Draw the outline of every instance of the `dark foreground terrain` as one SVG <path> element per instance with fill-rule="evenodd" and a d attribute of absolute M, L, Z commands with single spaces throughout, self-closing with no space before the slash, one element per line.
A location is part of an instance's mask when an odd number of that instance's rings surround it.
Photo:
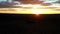
<path fill-rule="evenodd" d="M 50 15 L 46 14 L 42 14 L 38 16 L 30 14 L 31 15 L 19 14 L 21 15 L 15 14 L 0 14 L 0 34 L 60 34 L 60 29 L 59 31 L 60 27 L 59 29 L 60 25 L 59 27 L 60 23 L 60 15 L 56 14 L 52 15 L 53 14 Z"/>

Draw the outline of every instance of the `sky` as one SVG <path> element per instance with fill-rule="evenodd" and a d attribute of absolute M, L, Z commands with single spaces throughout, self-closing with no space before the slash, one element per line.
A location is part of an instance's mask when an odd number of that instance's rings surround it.
<path fill-rule="evenodd" d="M 38 0 L 38 1 L 35 0 L 24 0 L 24 1 L 23 0 L 19 0 L 19 1 L 22 1 L 21 3 L 25 3 L 25 2 L 27 3 L 31 1 L 34 2 L 34 1 L 39 2 L 43 1 L 43 3 L 51 3 L 52 5 L 55 5 L 56 4 L 56 5 L 60 5 L 60 1 L 59 0 Z M 7 0 L 0 0 L 1 3 L 2 1 L 7 1 Z M 29 1 L 27 2 L 27 1 Z M 55 2 L 55 3 L 54 3 Z M 56 4 L 57 3 L 57 4 Z"/>
<path fill-rule="evenodd" d="M 60 0 L 41 0 L 44 1 L 46 3 L 51 3 L 59 1 Z"/>
<path fill-rule="evenodd" d="M 55 2 L 60 0 L 37 0 L 37 1 L 44 1 L 45 3 L 52 3 L 52 2 Z M 0 0 L 0 3 L 1 1 L 7 1 L 7 0 Z M 27 0 L 24 0 L 24 1 L 22 0 L 23 2 L 26 2 Z M 35 1 L 35 0 L 32 0 L 32 1 Z M 27 1 L 30 1 L 30 0 Z M 21 0 L 20 1 L 21 1 Z"/>
<path fill-rule="evenodd" d="M 4 1 L 8 1 L 6 0 L 0 0 L 0 2 Z"/>

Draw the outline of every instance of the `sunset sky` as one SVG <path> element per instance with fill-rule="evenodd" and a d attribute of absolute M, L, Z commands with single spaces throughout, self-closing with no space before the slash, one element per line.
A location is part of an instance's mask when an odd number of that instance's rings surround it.
<path fill-rule="evenodd" d="M 18 1 L 23 4 L 41 4 L 42 6 L 45 5 L 49 6 L 52 5 L 60 5 L 60 0 L 16 0 L 14 1 Z M 0 2 L 4 1 L 8 1 L 6 0 L 0 0 Z"/>

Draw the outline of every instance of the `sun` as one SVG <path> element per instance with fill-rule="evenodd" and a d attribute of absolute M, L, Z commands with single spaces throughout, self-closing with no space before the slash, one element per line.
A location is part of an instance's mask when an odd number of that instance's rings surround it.
<path fill-rule="evenodd" d="M 37 15 L 42 14 L 42 11 L 40 10 L 34 9 L 36 10 L 32 10 L 32 13 Z"/>
<path fill-rule="evenodd" d="M 34 14 L 40 14 L 41 11 L 34 10 L 33 13 Z"/>

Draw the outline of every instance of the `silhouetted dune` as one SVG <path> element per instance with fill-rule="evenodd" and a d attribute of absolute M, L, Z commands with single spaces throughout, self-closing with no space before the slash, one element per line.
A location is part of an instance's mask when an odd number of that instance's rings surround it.
<path fill-rule="evenodd" d="M 11 33 L 18 34 L 32 34 L 30 33 L 35 34 L 43 34 L 41 33 L 52 34 L 59 33 L 58 30 L 59 32 L 59 27 L 60 19 L 60 15 L 54 15 L 56 14 L 52 15 L 47 15 L 43 14 L 41 18 L 41 14 L 37 19 L 36 16 L 32 15 L 33 14 L 29 15 L 26 15 L 22 14 L 18 15 L 14 14 L 16 15 L 12 14 L 0 14 L 0 27 L 1 25 L 0 30 L 2 32 L 5 32 L 9 34 L 9 33 L 13 34 Z M 4 34 L 5 34 L 6 33 L 4 33 Z"/>

